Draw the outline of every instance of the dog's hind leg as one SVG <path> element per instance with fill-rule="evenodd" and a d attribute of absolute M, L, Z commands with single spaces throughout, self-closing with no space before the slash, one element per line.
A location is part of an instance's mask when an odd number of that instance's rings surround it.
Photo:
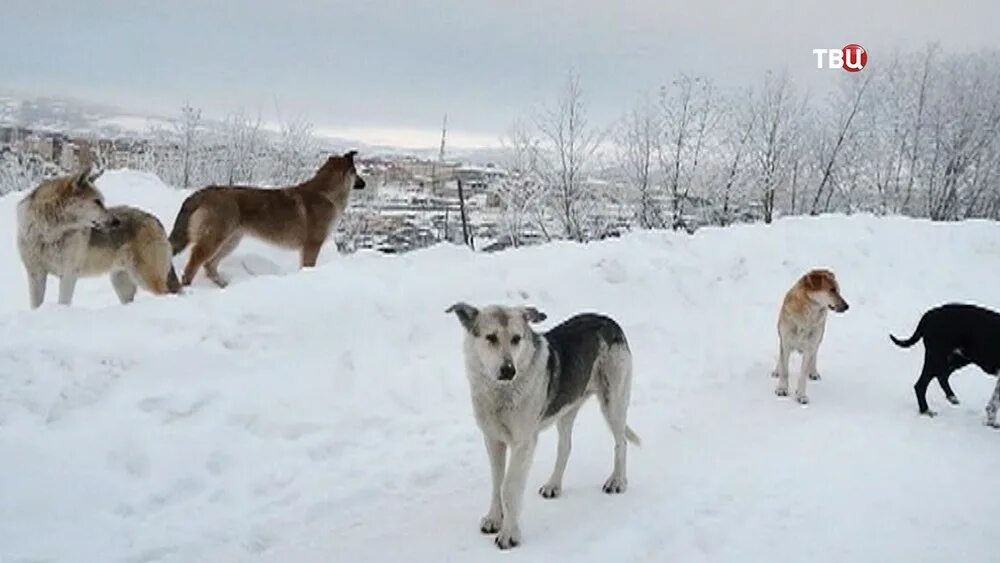
<path fill-rule="evenodd" d="M 815 371 L 816 361 L 816 357 L 818 350 L 814 347 L 804 351 L 802 358 L 800 372 L 797 384 L 795 397 L 798 402 L 803 405 L 808 404 L 809 400 L 807 393 L 807 384 Z"/>
<path fill-rule="evenodd" d="M 201 267 L 214 253 L 215 248 L 211 248 L 199 241 L 192 249 L 190 256 L 182 277 L 182 283 L 185 287 L 191 285 L 196 274 Z"/>
<path fill-rule="evenodd" d="M 110 277 L 113 288 L 121 303 L 124 304 L 131 303 L 134 299 L 137 290 L 137 286 L 133 281 L 130 274 L 127 271 L 121 270 L 112 273 Z"/>
<path fill-rule="evenodd" d="M 537 442 L 537 435 L 523 442 L 512 446 L 510 463 L 505 475 L 501 493 L 502 503 L 503 521 L 499 533 L 495 539 L 495 544 L 503 550 L 515 547 L 520 543 L 521 537 L 518 522 L 527 478 Z"/>
<path fill-rule="evenodd" d="M 930 382 L 941 374 L 946 373 L 947 367 L 947 358 L 939 354 L 929 347 L 925 349 L 925 355 L 924 362 L 921 374 L 914 386 L 914 389 L 920 414 L 934 417 L 937 413 L 929 409 L 926 399 L 926 394 L 927 388 Z"/>
<path fill-rule="evenodd" d="M 949 355 L 947 367 L 942 372 L 937 375 L 937 379 L 947 399 L 951 404 L 956 405 L 960 403 L 956 395 L 950 386 L 949 377 L 956 371 L 972 363 L 963 356 L 960 350 L 956 350 Z"/>
<path fill-rule="evenodd" d="M 1000 428 L 1000 423 L 998 423 L 996 417 L 997 413 L 1000 408 L 1000 377 L 998 380 L 990 400 L 986 407 L 986 424 L 995 428 Z"/>
<path fill-rule="evenodd" d="M 484 440 L 490 463 L 492 486 L 492 491 L 490 507 L 487 513 L 481 520 L 480 529 L 482 533 L 491 534 L 499 531 L 503 521 L 503 514 L 501 494 L 501 489 L 505 474 L 507 445 L 500 441 L 484 436 Z"/>
<path fill-rule="evenodd" d="M 72 274 L 67 274 L 60 277 L 58 303 L 61 305 L 70 305 L 72 301 L 73 296 L 77 279 L 76 275 Z"/>
<path fill-rule="evenodd" d="M 949 371 L 937 376 L 937 379 L 942 390 L 945 394 L 946 398 L 951 404 L 956 405 L 960 404 L 960 402 L 953 390 L 950 386 L 949 379 L 953 372 Z"/>
<path fill-rule="evenodd" d="M 219 263 L 237 248 L 242 239 L 242 235 L 238 233 L 234 233 L 219 249 L 213 257 L 205 262 L 204 267 L 207 276 L 218 286 L 223 288 L 227 286 L 229 282 L 218 270 Z"/>
<path fill-rule="evenodd" d="M 196 241 L 192 248 L 191 253 L 182 278 L 182 283 L 186 286 L 191 284 L 198 271 L 204 264 L 212 259 L 220 250 L 228 237 L 218 234 L 213 233 L 205 236 Z M 213 282 L 222 287 L 218 280 L 212 279 Z"/>
<path fill-rule="evenodd" d="M 199 269 L 207 262 L 215 257 L 234 234 L 238 225 L 204 209 L 197 210 L 192 216 L 191 224 L 193 244 L 190 256 L 182 277 L 182 283 L 186 286 L 191 284 Z M 218 285 L 217 280 L 211 280 Z"/>
<path fill-rule="evenodd" d="M 540 488 L 539 492 L 543 498 L 557 498 L 561 493 L 561 488 L 563 477 L 571 449 L 572 431 L 574 422 L 581 405 L 577 405 L 566 411 L 557 421 L 558 438 L 557 457 L 554 469 L 547 483 Z"/>
<path fill-rule="evenodd" d="M 614 460 L 613 471 L 603 486 L 603 492 L 611 494 L 624 493 L 627 487 L 627 427 L 626 422 L 631 383 L 631 357 L 627 351 L 613 349 L 609 353 L 609 357 L 605 360 L 604 371 L 605 387 L 597 392 L 602 412 L 613 436 L 614 442 Z"/>

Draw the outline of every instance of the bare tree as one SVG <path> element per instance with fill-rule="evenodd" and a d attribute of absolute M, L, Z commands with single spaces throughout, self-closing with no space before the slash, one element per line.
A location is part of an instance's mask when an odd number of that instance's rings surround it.
<path fill-rule="evenodd" d="M 315 155 L 318 151 L 317 143 L 313 133 L 313 125 L 305 120 L 290 120 L 282 122 L 274 151 L 274 166 L 270 176 L 272 181 L 279 185 L 295 184 L 303 180 L 311 174 Z"/>
<path fill-rule="evenodd" d="M 852 126 L 864 100 L 865 93 L 874 75 L 874 71 L 866 74 L 859 82 L 854 74 L 848 77 L 849 83 L 846 103 L 840 105 L 842 109 L 839 115 L 835 116 L 835 128 L 833 132 L 834 139 L 823 160 L 822 167 L 822 174 L 811 205 L 810 214 L 814 215 L 820 212 L 820 201 L 826 196 L 823 209 L 828 211 L 831 198 L 833 191 L 830 186 L 830 181 L 835 171 L 838 156 L 841 152 L 852 131 Z"/>
<path fill-rule="evenodd" d="M 200 134 L 202 127 L 202 113 L 200 109 L 195 109 L 189 103 L 181 107 L 181 116 L 172 122 L 173 131 L 177 139 L 180 154 L 181 176 L 181 187 L 188 189 L 192 183 L 192 177 L 195 164 L 196 154 L 199 149 Z"/>
<path fill-rule="evenodd" d="M 545 218 L 543 202 L 544 189 L 538 175 L 539 161 L 539 141 L 533 131 L 523 122 L 515 122 L 500 141 L 505 153 L 505 162 L 509 176 L 495 186 L 500 206 L 500 222 L 505 235 L 512 246 L 520 246 L 521 238 L 531 217 L 547 239 L 549 234 L 545 226 Z"/>
<path fill-rule="evenodd" d="M 792 147 L 797 107 L 797 99 L 788 75 L 784 72 L 776 76 L 770 71 L 766 73 L 762 90 L 753 102 L 756 106 L 754 112 L 758 117 L 758 125 L 754 139 L 754 149 L 759 171 L 760 201 L 764 223 L 771 223 L 774 218 L 777 193 L 788 169 L 787 165 L 788 155 Z"/>
<path fill-rule="evenodd" d="M 553 105 L 543 110 L 535 121 L 543 141 L 540 170 L 544 180 L 550 187 L 549 196 L 551 204 L 567 238 L 583 241 L 586 235 L 582 227 L 582 206 L 588 196 L 587 176 L 591 169 L 593 159 L 602 139 L 601 133 L 590 125 L 579 77 L 571 72 L 561 94 Z"/>
<path fill-rule="evenodd" d="M 54 176 L 61 172 L 53 163 L 27 151 L 20 150 L 16 147 L 0 147 L 0 196 L 9 193 L 32 189 L 48 177 Z"/>
<path fill-rule="evenodd" d="M 655 167 L 662 137 L 662 120 L 655 105 L 646 97 L 641 97 L 621 121 L 618 128 L 616 141 L 619 165 L 624 172 L 626 182 L 634 195 L 635 218 L 641 228 L 662 228 L 665 223 L 662 215 L 660 187 L 657 181 Z"/>
<path fill-rule="evenodd" d="M 245 111 L 240 110 L 229 116 L 223 124 L 222 135 L 223 150 L 221 155 L 220 170 L 214 180 L 228 184 L 250 184 L 254 182 L 257 162 L 257 158 L 262 149 L 263 141 L 262 130 L 262 119 L 259 113 L 255 118 L 250 117 Z"/>
<path fill-rule="evenodd" d="M 726 123 L 728 131 L 724 136 L 723 146 L 728 152 L 728 158 L 720 192 L 716 198 L 722 200 L 717 207 L 717 220 L 720 225 L 725 226 L 732 222 L 735 204 L 737 200 L 738 183 L 744 172 L 744 164 L 745 158 L 750 149 L 751 136 L 757 125 L 757 115 L 753 104 L 742 104 L 734 101 L 730 105 Z M 747 100 L 752 99 L 752 94 L 748 92 L 744 95 Z"/>
<path fill-rule="evenodd" d="M 697 182 L 702 154 L 706 140 L 717 122 L 720 115 L 716 107 L 715 90 L 713 84 L 706 78 L 682 74 L 672 82 L 672 87 L 661 89 L 660 101 L 664 122 L 665 143 L 660 147 L 659 157 L 671 198 L 671 228 L 676 229 L 688 229 L 685 206 L 691 194 L 692 186 Z"/>

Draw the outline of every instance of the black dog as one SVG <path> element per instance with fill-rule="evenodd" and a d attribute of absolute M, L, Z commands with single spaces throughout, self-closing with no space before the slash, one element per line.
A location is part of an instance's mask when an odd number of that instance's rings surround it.
<path fill-rule="evenodd" d="M 922 372 L 914 387 L 920 413 L 930 416 L 937 414 L 928 408 L 925 396 L 928 384 L 936 377 L 949 402 L 958 405 L 958 400 L 949 384 L 949 377 L 954 371 L 973 363 L 989 375 L 1000 375 L 1000 314 L 978 306 L 963 304 L 948 304 L 927 311 L 922 317 L 913 336 L 903 342 L 890 334 L 890 338 L 896 345 L 907 348 L 924 338 L 925 356 Z M 996 416 L 1000 400 L 1000 382 L 999 380 L 991 399 L 986 408 L 987 424 L 997 427 Z"/>

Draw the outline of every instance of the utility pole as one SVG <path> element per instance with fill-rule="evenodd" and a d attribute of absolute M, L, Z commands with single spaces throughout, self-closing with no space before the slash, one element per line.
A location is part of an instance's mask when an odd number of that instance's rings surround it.
<path fill-rule="evenodd" d="M 439 193 L 438 184 L 437 169 L 439 164 L 443 166 L 446 140 L 447 120 L 447 114 L 445 114 L 443 120 L 441 140 L 438 158 L 432 165 L 431 175 L 432 185 L 432 190 L 435 194 Z"/>
<path fill-rule="evenodd" d="M 460 212 L 463 234 L 463 241 L 466 246 L 473 246 L 471 238 L 469 233 L 465 208 L 465 204 L 463 188 L 461 178 L 457 179 L 457 184 L 460 207 Z"/>

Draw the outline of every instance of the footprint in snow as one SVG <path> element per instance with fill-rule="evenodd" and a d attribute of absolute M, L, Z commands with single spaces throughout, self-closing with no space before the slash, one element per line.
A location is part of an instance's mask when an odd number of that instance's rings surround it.
<path fill-rule="evenodd" d="M 628 278 L 627 271 L 624 265 L 616 259 L 602 259 L 595 265 L 600 271 L 605 282 L 613 284 L 620 284 L 625 282 Z"/>

